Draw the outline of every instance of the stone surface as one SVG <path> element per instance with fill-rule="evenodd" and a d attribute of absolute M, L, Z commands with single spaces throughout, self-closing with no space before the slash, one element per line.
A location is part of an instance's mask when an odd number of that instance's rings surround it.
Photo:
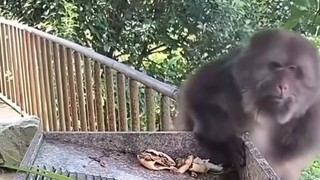
<path fill-rule="evenodd" d="M 178 180 L 193 179 L 188 176 L 181 175 L 177 176 L 165 171 L 153 171 L 147 170 L 140 165 L 136 158 L 136 154 L 148 148 L 155 149 L 164 152 L 173 158 L 184 157 L 193 154 L 205 158 L 197 145 L 192 133 L 174 132 L 115 132 L 47 132 L 41 133 L 39 132 L 35 137 L 22 164 L 25 165 L 34 165 L 58 168 L 61 168 L 70 172 L 83 173 L 99 176 L 113 178 L 117 180 L 124 179 L 150 180 L 157 179 L 162 180 L 174 179 Z M 247 160 L 247 166 L 242 172 L 243 179 L 250 180 L 279 180 L 279 179 L 259 152 L 245 136 L 244 138 L 246 146 Z M 197 180 L 224 179 L 222 176 L 218 176 L 211 174 L 198 176 Z M 90 156 L 96 157 L 103 156 L 106 167 L 102 167 L 99 163 L 92 160 Z M 18 179 L 24 180 L 26 176 L 22 175 Z"/>
<path fill-rule="evenodd" d="M 6 104 L 0 99 L 0 123 L 4 123 L 19 120 L 17 119 L 21 118 L 21 115 L 19 114 L 9 106 Z"/>
<path fill-rule="evenodd" d="M 21 117 L 21 115 L 14 110 L 9 106 L 6 104 L 0 99 L 0 123 L 6 123 L 19 120 Z M 13 172 L 0 172 L 0 180 L 13 180 L 15 175 L 15 173 Z"/>
<path fill-rule="evenodd" d="M 4 161 L 7 165 L 19 165 L 23 158 L 25 153 L 27 150 L 34 135 L 38 129 L 40 121 L 38 117 L 32 116 L 27 117 L 19 118 L 13 118 L 8 121 L 1 121 L 0 124 L 0 163 Z"/>

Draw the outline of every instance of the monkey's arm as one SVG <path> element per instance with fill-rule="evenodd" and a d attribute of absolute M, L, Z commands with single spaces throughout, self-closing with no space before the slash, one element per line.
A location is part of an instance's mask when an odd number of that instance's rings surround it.
<path fill-rule="evenodd" d="M 234 106 L 235 103 L 230 101 L 237 101 L 239 97 L 238 92 L 234 90 L 234 86 L 232 77 L 230 74 L 229 66 L 222 66 L 225 64 L 220 64 L 221 66 L 214 65 L 214 67 L 206 66 L 210 68 L 200 70 L 186 85 L 183 90 L 182 98 L 181 102 L 183 103 L 179 112 L 181 117 L 180 122 L 185 129 L 193 131 L 196 138 L 202 147 L 212 153 L 210 159 L 216 159 L 218 163 L 222 163 L 228 166 L 243 161 L 240 156 L 242 154 L 242 141 L 237 136 L 235 120 L 230 115 L 233 110 L 230 110 L 230 103 L 234 107 L 239 109 L 240 107 Z"/>
<path fill-rule="evenodd" d="M 235 103 L 231 101 L 238 101 L 238 97 L 239 95 L 234 86 L 230 68 L 230 63 L 226 60 L 232 57 L 226 57 L 223 61 L 223 59 L 218 63 L 211 63 L 200 69 L 196 74 L 189 78 L 187 82 L 182 88 L 180 92 L 179 106 L 179 110 L 175 125 L 176 130 L 182 130 L 193 131 L 196 139 L 203 150 L 208 151 L 207 156 L 215 163 L 222 164 L 226 167 L 233 167 L 238 170 L 241 163 L 245 164 L 244 147 L 242 140 L 238 138 L 235 128 L 236 124 L 230 115 L 229 109 L 229 105 Z M 237 108 L 241 108 L 236 105 L 234 106 Z"/>

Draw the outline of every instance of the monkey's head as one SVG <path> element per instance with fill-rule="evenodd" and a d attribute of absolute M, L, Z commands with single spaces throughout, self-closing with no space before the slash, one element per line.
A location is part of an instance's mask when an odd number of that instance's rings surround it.
<path fill-rule="evenodd" d="M 294 32 L 279 30 L 268 30 L 256 33 L 251 39 L 248 45 L 234 62 L 232 72 L 236 83 L 241 91 L 244 110 L 248 113 L 260 116 L 267 117 L 268 121 L 284 124 L 293 119 L 298 117 L 304 113 L 318 97 L 320 80 L 319 65 L 319 57 L 317 48 L 308 40 L 302 36 Z"/>

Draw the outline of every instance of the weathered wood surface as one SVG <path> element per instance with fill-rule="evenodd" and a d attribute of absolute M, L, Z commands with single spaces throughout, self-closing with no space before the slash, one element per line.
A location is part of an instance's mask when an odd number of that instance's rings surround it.
<path fill-rule="evenodd" d="M 176 87 L 162 82 L 117 61 L 97 53 L 88 48 L 58 37 L 45 33 L 34 28 L 0 18 L 0 93 L 6 97 L 9 101 L 18 106 L 18 110 L 30 115 L 37 115 L 42 121 L 42 127 L 44 131 L 157 131 L 170 130 L 176 110 L 175 101 L 178 91 Z"/>

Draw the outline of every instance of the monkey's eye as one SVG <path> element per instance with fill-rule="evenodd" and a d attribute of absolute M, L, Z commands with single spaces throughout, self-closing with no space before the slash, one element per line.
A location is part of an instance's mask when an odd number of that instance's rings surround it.
<path fill-rule="evenodd" d="M 297 77 L 301 77 L 303 74 L 301 73 L 303 73 L 300 67 L 292 65 L 288 67 L 290 71 L 296 75 Z"/>
<path fill-rule="evenodd" d="M 297 66 L 292 65 L 288 67 L 290 70 L 296 70 L 297 68 Z"/>
<path fill-rule="evenodd" d="M 281 64 L 277 62 L 271 62 L 270 61 L 269 66 L 272 70 L 275 70 L 281 68 Z"/>

